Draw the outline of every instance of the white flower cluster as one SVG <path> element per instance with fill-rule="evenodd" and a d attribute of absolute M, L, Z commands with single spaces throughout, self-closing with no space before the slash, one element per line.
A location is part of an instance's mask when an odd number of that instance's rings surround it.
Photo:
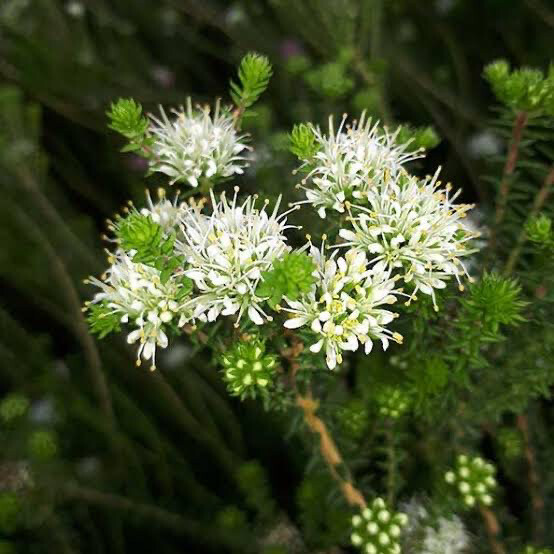
<path fill-rule="evenodd" d="M 112 264 L 101 280 L 92 277 L 88 282 L 97 286 L 101 290 L 93 297 L 92 304 L 101 302 L 111 311 L 108 313 L 120 315 L 120 322 L 136 327 L 127 335 L 127 340 L 130 344 L 139 342 L 137 365 L 140 365 L 141 357 L 152 362 L 152 369 L 156 368 L 156 347 L 166 348 L 168 341 L 166 325 L 175 319 L 183 317 L 183 308 L 177 300 L 183 285 L 179 276 L 172 276 L 164 284 L 160 279 L 160 272 L 151 266 L 132 262 L 134 251 L 127 253 L 119 250 L 110 260 Z"/>
<path fill-rule="evenodd" d="M 458 205 L 452 204 L 459 192 L 450 197 L 450 184 L 442 189 L 437 172 L 432 178 L 423 180 L 405 174 L 369 189 L 366 194 L 367 206 L 359 205 L 353 206 L 357 215 L 349 217 L 353 229 L 341 229 L 339 233 L 345 241 L 341 246 L 354 247 L 375 254 L 371 261 L 384 263 L 388 269 L 399 271 L 405 282 L 413 282 L 414 288 L 411 299 L 415 298 L 418 291 L 431 295 L 436 309 L 434 289 L 443 289 L 446 285 L 445 280 L 451 276 L 455 276 L 461 288 L 460 275 L 467 275 L 466 268 L 459 258 L 475 252 L 467 247 L 467 242 L 479 235 L 468 230 L 461 221 L 472 206 L 463 204 Z"/>
<path fill-rule="evenodd" d="M 397 132 L 392 134 L 373 123 L 362 113 L 360 120 L 355 122 L 350 126 L 346 126 L 346 114 L 343 118 L 338 130 L 334 130 L 333 118 L 329 117 L 329 133 L 327 137 L 318 127 L 312 127 L 318 148 L 313 160 L 305 161 L 301 167 L 314 166 L 299 187 L 305 190 L 307 200 L 301 203 L 309 203 L 318 209 L 319 216 L 325 219 L 327 208 L 343 213 L 348 201 L 361 198 L 372 187 L 399 174 L 404 163 L 422 156 L 421 152 L 408 150 L 409 144 L 400 145 L 396 144 Z"/>
<path fill-rule="evenodd" d="M 432 526 L 425 527 L 423 542 L 420 554 L 461 554 L 466 551 L 470 543 L 467 531 L 463 523 L 456 515 L 449 518 L 439 517 L 436 527 Z"/>
<path fill-rule="evenodd" d="M 162 188 L 157 189 L 158 201 L 153 203 L 149 190 L 146 190 L 147 206 L 141 209 L 140 213 L 145 216 L 149 216 L 154 222 L 161 226 L 164 231 L 171 231 L 176 229 L 185 210 L 185 204 L 179 202 L 178 193 L 175 197 L 173 202 L 167 199 L 165 190 Z"/>
<path fill-rule="evenodd" d="M 153 157 L 150 163 L 150 171 L 165 173 L 171 179 L 170 184 L 183 181 L 193 187 L 198 187 L 202 178 L 211 179 L 230 177 L 235 174 L 242 174 L 246 161 L 242 153 L 247 147 L 244 141 L 246 135 L 238 135 L 235 129 L 233 119 L 227 110 L 221 109 L 219 100 L 212 115 L 208 106 L 193 108 L 190 98 L 188 97 L 186 109 L 174 110 L 175 118 L 169 119 L 164 110 L 160 106 L 160 117 L 150 116 L 153 122 L 149 130 L 154 140 L 152 147 Z"/>
<path fill-rule="evenodd" d="M 201 320 L 213 321 L 220 315 L 237 315 L 237 325 L 245 311 L 253 323 L 259 325 L 272 318 L 260 307 L 264 299 L 256 296 L 256 289 L 263 272 L 270 269 L 274 261 L 281 258 L 290 248 L 286 243 L 285 230 L 291 227 L 286 225 L 286 217 L 289 212 L 278 215 L 279 199 L 272 213 L 266 213 L 267 201 L 260 210 L 256 205 L 257 196 L 250 196 L 240 205 L 237 201 L 238 187 L 230 203 L 224 193 L 218 203 L 212 194 L 213 210 L 211 216 L 203 215 L 198 207 L 187 209 L 181 220 L 181 226 L 183 238 L 177 245 L 177 253 L 184 255 L 187 268 L 184 274 L 194 281 L 199 293 L 190 303 L 194 308 L 194 315 Z"/>
<path fill-rule="evenodd" d="M 486 462 L 481 457 L 469 458 L 465 455 L 459 455 L 457 459 L 456 470 L 445 473 L 445 481 L 450 484 L 455 485 L 462 496 L 466 506 L 473 507 L 477 502 L 487 506 L 491 505 L 493 501 L 492 492 L 496 488 L 495 469 L 492 464 Z"/>
<path fill-rule="evenodd" d="M 333 369 L 342 362 L 342 351 L 356 351 L 361 343 L 366 353 L 372 352 L 373 340 L 379 339 L 386 350 L 390 339 L 402 343 L 402 336 L 385 328 L 397 315 L 383 307 L 393 304 L 399 291 L 395 290 L 395 280 L 382 263 L 369 268 L 365 253 L 351 250 L 342 257 L 325 259 L 324 251 L 311 246 L 310 252 L 316 263 L 316 280 L 310 292 L 301 296 L 298 300 L 286 300 L 288 307 L 282 308 L 293 315 L 284 323 L 285 327 L 292 329 L 308 325 L 319 339 L 309 347 L 314 354 L 324 349 L 329 369 Z"/>
<path fill-rule="evenodd" d="M 353 545 L 361 549 L 364 554 L 401 554 L 401 549 L 399 540 L 402 533 L 402 528 L 406 526 L 408 522 L 408 517 L 403 513 L 395 513 L 388 510 L 383 499 L 377 497 L 369 507 L 362 510 L 361 515 L 354 515 L 352 518 L 353 531 L 351 535 L 351 541 Z"/>

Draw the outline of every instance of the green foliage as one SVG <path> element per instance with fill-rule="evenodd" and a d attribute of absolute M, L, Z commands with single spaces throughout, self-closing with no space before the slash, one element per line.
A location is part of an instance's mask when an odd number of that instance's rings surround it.
<path fill-rule="evenodd" d="M 2 399 L 0 403 L 0 418 L 4 423 L 8 423 L 16 419 L 21 417 L 27 413 L 30 404 L 28 398 L 18 393 L 12 393 Z"/>
<path fill-rule="evenodd" d="M 136 211 L 132 211 L 127 217 L 118 219 L 115 227 L 116 231 L 116 236 L 122 248 L 128 252 L 134 251 L 132 259 L 134 263 L 140 263 L 154 267 L 160 271 L 160 279 L 164 284 L 174 271 L 183 264 L 183 256 L 174 256 L 174 247 L 176 236 L 173 232 L 169 234 L 165 233 L 161 225 L 153 221 L 152 217 L 143 215 Z M 183 297 L 192 290 L 192 282 L 187 278 L 183 278 L 183 288 L 180 292 Z"/>
<path fill-rule="evenodd" d="M 299 124 L 295 124 L 289 137 L 290 145 L 289 147 L 291 152 L 299 159 L 303 161 L 308 161 L 312 159 L 319 149 L 312 127 L 308 124 L 301 123 Z"/>
<path fill-rule="evenodd" d="M 498 332 L 500 325 L 514 325 L 525 321 L 521 313 L 526 304 L 521 298 L 521 288 L 516 280 L 493 273 L 486 273 L 478 281 L 470 285 L 467 297 L 462 298 L 461 302 L 463 310 L 462 317 L 465 322 L 474 324 L 479 320 L 481 327 L 481 332 L 485 334 L 494 334 Z"/>
<path fill-rule="evenodd" d="M 221 357 L 220 361 L 223 368 L 223 378 L 226 383 L 230 394 L 243 398 L 256 398 L 259 394 L 266 397 L 273 384 L 276 368 L 276 356 L 265 353 L 265 343 L 260 339 L 249 337 L 244 340 L 236 341 Z"/>
<path fill-rule="evenodd" d="M 315 280 L 313 274 L 316 268 L 312 259 L 306 254 L 302 252 L 289 252 L 280 260 L 275 261 L 272 270 L 262 273 L 262 278 L 256 290 L 257 296 L 264 297 L 268 297 L 268 302 L 271 307 L 275 308 L 284 296 L 292 300 L 296 300 L 301 294 L 309 291 Z"/>
<path fill-rule="evenodd" d="M 4 540 L 0 540 L 0 554 L 17 554 L 17 552 L 15 544 L 11 542 Z"/>
<path fill-rule="evenodd" d="M 15 493 L 7 492 L 0 492 L 0 533 L 7 535 L 13 534 L 18 528 L 20 523 L 22 507 L 20 501 Z"/>
<path fill-rule="evenodd" d="M 337 417 L 342 431 L 353 438 L 357 438 L 361 437 L 368 427 L 369 423 L 369 411 L 365 402 L 358 398 L 352 398 L 344 405 L 339 408 L 337 413 Z"/>
<path fill-rule="evenodd" d="M 270 519 L 275 512 L 276 508 L 265 471 L 258 461 L 250 461 L 242 464 L 238 469 L 236 476 L 238 486 L 245 498 L 247 505 L 256 512 L 261 521 L 265 522 Z"/>
<path fill-rule="evenodd" d="M 330 475 L 325 471 L 315 471 L 306 475 L 297 491 L 296 498 L 299 514 L 300 525 L 308 543 L 315 548 L 324 549 L 336 544 L 345 542 L 350 521 L 350 510 L 341 503 L 328 500 L 335 485 Z"/>
<path fill-rule="evenodd" d="M 407 125 L 401 125 L 397 130 L 397 135 L 396 140 L 398 144 L 404 144 L 409 143 L 410 150 L 419 150 L 417 149 L 429 150 L 437 146 L 441 140 L 434 128 L 430 126 L 422 127 L 414 127 Z"/>
<path fill-rule="evenodd" d="M 272 67 L 267 57 L 256 53 L 249 53 L 243 57 L 239 65 L 238 74 L 239 84 L 231 80 L 230 87 L 230 93 L 234 103 L 240 108 L 244 109 L 253 105 L 267 88 L 272 74 Z"/>
<path fill-rule="evenodd" d="M 121 329 L 121 314 L 116 313 L 108 306 L 102 302 L 90 303 L 86 305 L 87 313 L 87 322 L 92 333 L 96 335 L 101 339 L 114 332 L 119 332 Z"/>
<path fill-rule="evenodd" d="M 553 550 L 549 548 L 540 548 L 532 546 L 531 547 L 530 545 L 525 547 L 521 554 L 553 554 Z"/>
<path fill-rule="evenodd" d="M 29 455 L 34 459 L 40 461 L 48 461 L 54 458 L 58 452 L 58 441 L 55 433 L 48 430 L 39 430 L 32 433 L 29 437 L 27 447 Z"/>
<path fill-rule="evenodd" d="M 456 468 L 452 471 L 448 471 L 445 475 L 445 481 L 449 484 L 456 487 L 457 493 L 461 495 L 464 505 L 470 508 L 479 503 L 488 506 L 492 504 L 493 500 L 492 494 L 497 485 L 495 477 L 495 467 L 491 464 L 486 462 L 480 457 L 469 458 L 465 455 L 458 455 L 456 462 Z"/>
<path fill-rule="evenodd" d="M 129 144 L 121 150 L 125 152 L 137 151 L 139 152 L 149 145 L 148 133 L 149 123 L 148 119 L 142 114 L 142 106 L 132 98 L 120 98 L 116 102 L 111 104 L 110 108 L 106 113 L 109 120 L 108 127 L 113 130 L 121 134 L 129 140 Z M 141 153 L 146 154 L 146 152 Z"/>
<path fill-rule="evenodd" d="M 500 102 L 516 111 L 535 112 L 543 112 L 549 115 L 554 115 L 554 72 L 551 66 L 547 75 L 538 69 L 525 68 L 510 70 L 509 64 L 503 60 L 498 60 L 486 66 L 484 72 L 484 76 L 491 86 L 495 95 Z"/>
<path fill-rule="evenodd" d="M 324 97 L 334 100 L 344 97 L 354 89 L 355 83 L 354 79 L 349 76 L 347 66 L 341 62 L 332 62 L 322 65 L 311 70 L 306 74 L 305 79 L 313 91 Z"/>
<path fill-rule="evenodd" d="M 552 221 L 546 214 L 541 214 L 530 219 L 525 226 L 525 231 L 529 240 L 535 243 L 540 247 L 544 247 L 549 248 L 554 246 L 554 235 L 552 231 Z"/>
<path fill-rule="evenodd" d="M 523 451 L 523 443 L 521 433 L 515 429 L 507 427 L 499 429 L 496 435 L 497 441 L 502 454 L 507 460 L 513 460 L 520 457 Z"/>

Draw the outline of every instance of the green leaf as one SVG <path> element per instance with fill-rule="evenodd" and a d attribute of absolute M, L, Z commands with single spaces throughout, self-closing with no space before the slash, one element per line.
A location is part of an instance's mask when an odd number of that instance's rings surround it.
<path fill-rule="evenodd" d="M 238 71 L 238 83 L 231 81 L 230 86 L 230 94 L 237 107 L 244 109 L 253 105 L 267 88 L 272 74 L 272 67 L 267 57 L 254 53 L 249 53 L 241 60 Z"/>
<path fill-rule="evenodd" d="M 120 331 L 121 326 L 120 321 L 121 314 L 116 313 L 103 303 L 96 303 L 94 304 L 89 304 L 87 307 L 88 314 L 87 319 L 91 332 L 97 335 L 101 339 L 111 333 Z"/>
<path fill-rule="evenodd" d="M 316 137 L 314 133 L 313 128 L 310 124 L 301 123 L 294 126 L 290 135 L 289 134 L 290 147 L 290 151 L 301 160 L 307 161 L 312 159 L 319 149 Z"/>

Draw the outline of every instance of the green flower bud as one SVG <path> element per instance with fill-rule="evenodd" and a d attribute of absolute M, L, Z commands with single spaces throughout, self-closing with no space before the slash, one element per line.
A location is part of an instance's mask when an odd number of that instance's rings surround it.
<path fill-rule="evenodd" d="M 469 458 L 465 455 L 459 455 L 456 462 L 456 469 L 446 472 L 445 477 L 445 481 L 450 484 L 455 486 L 461 495 L 464 504 L 469 507 L 473 507 L 477 502 L 488 507 L 493 501 L 492 493 L 496 487 L 496 481 L 494 477 L 495 469 L 493 465 L 486 462 L 480 457 Z"/>
<path fill-rule="evenodd" d="M 393 419 L 398 419 L 407 412 L 410 407 L 411 399 L 407 393 L 399 389 L 391 387 L 385 387 L 377 394 L 376 401 L 378 406 L 378 410 L 381 415 Z"/>
<path fill-rule="evenodd" d="M 273 383 L 276 366 L 276 356 L 265 353 L 265 343 L 258 339 L 246 341 L 240 341 L 234 344 L 220 359 L 223 370 L 223 378 L 227 385 L 229 392 L 233 395 L 240 396 L 242 400 L 246 397 L 255 397 L 258 393 L 266 394 L 268 389 Z"/>
<path fill-rule="evenodd" d="M 376 554 L 398 554 L 400 551 L 400 546 L 399 539 L 401 535 L 401 528 L 405 526 L 408 520 L 406 515 L 402 513 L 395 513 L 388 509 L 383 499 L 375 498 L 369 507 L 362 510 L 360 514 L 356 514 L 352 518 L 353 533 L 351 535 L 351 543 L 365 553 Z"/>

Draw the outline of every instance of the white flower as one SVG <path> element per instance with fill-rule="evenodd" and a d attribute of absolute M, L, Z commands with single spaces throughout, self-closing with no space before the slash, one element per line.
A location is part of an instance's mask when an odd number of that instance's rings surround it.
<path fill-rule="evenodd" d="M 362 113 L 359 121 L 355 122 L 344 131 L 346 116 L 344 116 L 337 132 L 334 131 L 333 118 L 329 117 L 329 136 L 324 135 L 319 128 L 312 127 L 319 149 L 312 160 L 304 162 L 302 167 L 315 165 L 299 187 L 305 190 L 307 200 L 300 203 L 309 203 L 318 209 L 319 217 L 326 218 L 326 209 L 332 209 L 341 213 L 345 211 L 346 202 L 363 196 L 365 192 L 380 182 L 389 175 L 395 176 L 402 169 L 402 165 L 422 155 L 419 151 L 408 151 L 409 142 L 403 145 L 396 144 L 397 132 L 390 134 L 384 129 L 375 124 Z"/>
<path fill-rule="evenodd" d="M 164 231 L 169 231 L 174 230 L 179 223 L 184 210 L 184 204 L 178 202 L 178 195 L 176 195 L 174 201 L 172 202 L 166 198 L 166 194 L 164 188 L 159 188 L 157 192 L 158 194 L 158 202 L 153 202 L 148 189 L 146 193 L 148 207 L 141 208 L 140 213 L 145 216 L 149 216 L 153 221 L 161 226 Z"/>
<path fill-rule="evenodd" d="M 150 163 L 150 171 L 163 173 L 171 178 L 170 183 L 184 182 L 196 188 L 201 178 L 209 179 L 222 178 L 243 173 L 243 168 L 246 164 L 245 159 L 241 154 L 247 147 L 244 141 L 246 135 L 238 135 L 234 127 L 233 119 L 227 110 L 222 110 L 217 100 L 213 116 L 208 106 L 193 108 L 188 97 L 186 111 L 182 106 L 179 111 L 172 110 L 176 117 L 170 120 L 160 106 L 161 117 L 150 116 L 154 124 L 150 126 L 150 132 L 154 139 L 152 149 L 154 156 Z"/>
<path fill-rule="evenodd" d="M 119 250 L 111 259 L 112 264 L 101 280 L 92 277 L 88 282 L 99 287 L 101 291 L 95 295 L 92 303 L 102 302 L 114 314 L 120 315 L 120 322 L 136 327 L 127 335 L 127 341 L 131 344 L 139 341 L 137 365 L 140 365 L 140 359 L 152 360 L 151 368 L 155 369 L 156 347 L 165 348 L 168 344 L 168 338 L 164 329 L 169 322 L 183 313 L 179 294 L 182 289 L 181 276 L 171 276 L 164 284 L 160 280 L 160 272 L 154 268 L 143 264 L 131 262 L 134 251 L 127 253 Z"/>
<path fill-rule="evenodd" d="M 449 520 L 441 516 L 438 520 L 438 528 L 430 526 L 425 527 L 425 534 L 422 547 L 420 554 L 461 554 L 469 545 L 469 537 L 464 525 L 460 519 L 456 516 L 452 516 Z"/>
<path fill-rule="evenodd" d="M 371 188 L 366 193 L 368 207 L 354 206 L 359 215 L 349 218 L 354 229 L 341 229 L 339 234 L 346 242 L 340 245 L 366 250 L 373 255 L 372 263 L 384 263 L 386 268 L 393 271 L 398 270 L 406 282 L 413 282 L 414 288 L 410 300 L 415 298 L 418 291 L 431 295 L 436 309 L 434 289 L 444 288 L 449 277 L 454 276 L 463 290 L 459 277 L 467 272 L 460 258 L 476 252 L 465 244 L 479 234 L 470 231 L 462 221 L 471 205 L 453 203 L 460 191 L 449 197 L 451 186 L 441 187 L 437 171 L 433 177 L 423 180 L 404 174 L 384 182 L 379 186 Z"/>
<path fill-rule="evenodd" d="M 309 348 L 315 354 L 324 348 L 328 369 L 333 369 L 342 362 L 342 351 L 356 351 L 360 344 L 364 344 L 366 355 L 371 351 L 374 339 L 380 339 L 385 350 L 388 346 L 390 338 L 401 343 L 402 337 L 397 333 L 393 333 L 384 327 L 395 318 L 395 314 L 380 306 L 393 304 L 399 291 L 395 291 L 395 279 L 390 278 L 390 274 L 381 263 L 369 269 L 365 253 L 353 250 L 348 251 L 344 257 L 325 259 L 323 252 L 312 246 L 311 253 L 317 266 L 317 278 L 312 290 L 295 301 L 285 299 L 289 308 L 282 308 L 293 315 L 284 323 L 285 327 L 292 329 L 307 325 L 316 333 L 318 340 Z"/>
<path fill-rule="evenodd" d="M 264 323 L 264 319 L 272 320 L 260 307 L 264 299 L 256 296 L 256 288 L 263 272 L 270 269 L 274 261 L 282 257 L 290 248 L 286 243 L 285 230 L 291 227 L 286 225 L 286 213 L 278 215 L 280 198 L 271 215 L 266 212 L 267 201 L 260 210 L 256 205 L 257 196 L 249 196 L 241 205 L 237 204 L 237 187 L 233 199 L 229 204 L 224 193 L 218 203 L 211 192 L 213 208 L 211 216 L 203 215 L 198 207 L 188 208 L 181 221 L 183 239 L 177 243 L 177 251 L 185 256 L 186 269 L 185 274 L 194 281 L 200 293 L 194 300 L 194 315 L 212 322 L 220 315 L 237 315 L 237 326 L 245 310 L 252 323 L 259 325 Z"/>

